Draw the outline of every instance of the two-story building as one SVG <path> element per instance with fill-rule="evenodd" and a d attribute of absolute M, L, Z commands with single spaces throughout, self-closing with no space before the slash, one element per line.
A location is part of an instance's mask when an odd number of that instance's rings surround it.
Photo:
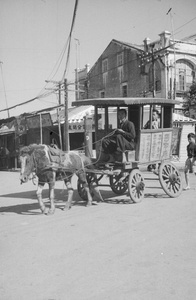
<path fill-rule="evenodd" d="M 184 92 L 189 90 L 190 86 L 195 79 L 196 65 L 196 34 L 182 40 L 178 40 L 173 38 L 170 32 L 165 31 L 159 34 L 159 39 L 153 42 L 146 38 L 140 46 L 129 43 L 123 42 L 113 39 L 92 67 L 87 74 L 85 84 L 83 79 L 84 92 L 80 93 L 78 99 L 102 97 L 150 97 L 154 96 L 183 100 Z M 181 110 L 183 106 L 179 106 L 176 111 Z"/>

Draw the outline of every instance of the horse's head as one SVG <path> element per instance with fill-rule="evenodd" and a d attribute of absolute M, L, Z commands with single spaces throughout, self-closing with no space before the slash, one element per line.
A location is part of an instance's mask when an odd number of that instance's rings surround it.
<path fill-rule="evenodd" d="M 34 161 L 33 152 L 29 147 L 23 147 L 20 151 L 19 158 L 21 166 L 20 174 L 20 178 L 21 184 L 27 182 L 30 176 L 34 170 L 35 169 L 35 165 Z"/>
<path fill-rule="evenodd" d="M 31 144 L 20 149 L 19 159 L 21 164 L 20 178 L 21 182 L 22 183 L 27 182 L 29 178 L 30 180 L 30 176 L 35 170 L 36 175 L 44 171 L 45 169 L 49 164 L 49 157 L 48 157 L 46 145 L 43 145 Z"/>

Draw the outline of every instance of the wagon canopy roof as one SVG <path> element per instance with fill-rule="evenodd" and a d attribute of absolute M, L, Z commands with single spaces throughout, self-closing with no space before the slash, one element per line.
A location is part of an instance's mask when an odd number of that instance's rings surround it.
<path fill-rule="evenodd" d="M 79 100 L 72 102 L 72 106 L 90 105 L 99 106 L 121 106 L 126 105 L 124 106 L 131 105 L 137 105 L 162 104 L 173 105 L 180 104 L 180 102 L 175 100 L 168 99 L 162 98 L 136 98 L 125 98 L 120 97 L 116 98 L 99 98 L 89 99 Z"/>

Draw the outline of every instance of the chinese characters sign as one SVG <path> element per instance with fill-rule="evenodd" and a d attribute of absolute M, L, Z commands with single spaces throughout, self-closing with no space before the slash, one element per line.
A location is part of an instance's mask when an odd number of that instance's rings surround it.
<path fill-rule="evenodd" d="M 141 133 L 139 160 L 141 162 L 147 162 L 161 160 L 170 158 L 171 150 L 172 135 L 172 131 L 166 131 L 164 132 L 145 133 Z"/>

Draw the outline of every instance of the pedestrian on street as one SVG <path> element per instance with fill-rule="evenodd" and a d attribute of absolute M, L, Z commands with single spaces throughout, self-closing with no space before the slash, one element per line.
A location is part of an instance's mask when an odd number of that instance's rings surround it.
<path fill-rule="evenodd" d="M 184 189 L 184 190 L 188 190 L 190 189 L 189 178 L 189 172 L 192 173 L 194 172 L 195 176 L 196 174 L 196 149 L 195 134 L 193 133 L 189 133 L 187 136 L 189 144 L 187 146 L 187 156 L 188 156 L 185 163 L 184 173 L 185 175 L 186 186 Z"/>

